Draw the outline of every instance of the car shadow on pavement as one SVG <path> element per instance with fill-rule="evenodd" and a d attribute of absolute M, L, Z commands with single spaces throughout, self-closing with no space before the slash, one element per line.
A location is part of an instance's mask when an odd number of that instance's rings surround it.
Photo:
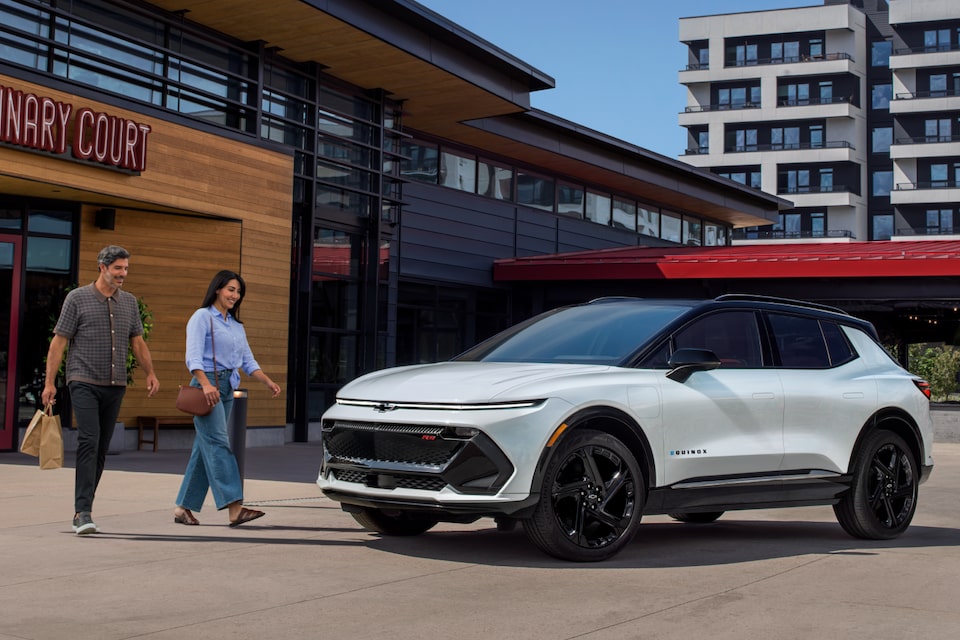
<path fill-rule="evenodd" d="M 770 559 L 817 555 L 871 555 L 881 550 L 960 546 L 960 529 L 912 525 L 901 537 L 891 540 L 862 540 L 848 536 L 835 522 L 743 521 L 730 520 L 703 525 L 676 523 L 643 523 L 632 543 L 613 558 L 597 563 L 580 564 L 554 559 L 546 555 L 529 542 L 520 528 L 507 532 L 498 531 L 494 528 L 470 531 L 434 531 L 415 537 L 389 537 L 372 534 L 368 545 L 380 551 L 415 557 L 485 565 L 548 568 L 567 568 L 573 566 L 587 566 L 597 568 L 681 568 L 744 563 Z"/>

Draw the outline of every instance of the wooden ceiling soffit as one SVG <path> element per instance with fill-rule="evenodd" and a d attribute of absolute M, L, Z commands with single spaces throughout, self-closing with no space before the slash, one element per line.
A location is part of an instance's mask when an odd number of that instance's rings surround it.
<path fill-rule="evenodd" d="M 390 26 L 398 44 L 392 44 L 301 0 L 278 0 L 268 3 L 257 0 L 151 0 L 151 4 L 170 12 L 185 11 L 188 20 L 243 41 L 264 41 L 268 47 L 278 47 L 282 56 L 300 62 L 313 61 L 323 66 L 329 75 L 365 89 L 383 89 L 392 99 L 404 101 L 405 125 L 441 136 L 459 121 L 519 112 L 529 107 L 530 76 L 526 85 L 521 70 L 514 69 L 512 75 L 479 62 L 475 58 L 361 2 L 346 7 L 355 7 L 358 18 L 376 21 L 371 27 Z"/>

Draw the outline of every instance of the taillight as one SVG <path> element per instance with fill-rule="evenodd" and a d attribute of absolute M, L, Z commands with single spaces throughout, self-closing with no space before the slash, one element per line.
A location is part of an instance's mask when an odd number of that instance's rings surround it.
<path fill-rule="evenodd" d="M 927 399 L 931 399 L 931 391 L 930 384 L 926 380 L 918 379 L 914 379 L 913 381 L 917 388 Z"/>

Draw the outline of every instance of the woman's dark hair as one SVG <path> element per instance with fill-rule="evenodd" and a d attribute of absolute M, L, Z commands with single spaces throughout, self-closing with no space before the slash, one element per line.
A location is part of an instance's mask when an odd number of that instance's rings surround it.
<path fill-rule="evenodd" d="M 201 304 L 201 308 L 206 308 L 213 304 L 217 298 L 217 292 L 228 284 L 229 280 L 236 279 L 239 284 L 239 292 L 240 298 L 229 312 L 237 322 L 242 323 L 239 316 L 240 307 L 245 295 L 245 283 L 242 277 L 234 271 L 228 270 L 221 270 L 215 275 L 210 284 Z"/>

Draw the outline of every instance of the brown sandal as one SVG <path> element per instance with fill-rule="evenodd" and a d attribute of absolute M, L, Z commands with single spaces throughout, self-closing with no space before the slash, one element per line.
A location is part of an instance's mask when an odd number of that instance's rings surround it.
<path fill-rule="evenodd" d="M 197 518 L 193 515 L 191 511 L 185 508 L 182 513 L 178 514 L 174 514 L 174 522 L 181 524 L 195 526 L 200 524 Z"/>
<path fill-rule="evenodd" d="M 242 508 L 236 519 L 230 521 L 229 526 L 232 527 L 236 527 L 261 517 L 265 515 L 265 512 L 246 508 Z"/>

